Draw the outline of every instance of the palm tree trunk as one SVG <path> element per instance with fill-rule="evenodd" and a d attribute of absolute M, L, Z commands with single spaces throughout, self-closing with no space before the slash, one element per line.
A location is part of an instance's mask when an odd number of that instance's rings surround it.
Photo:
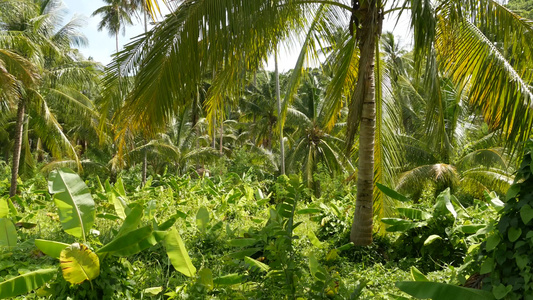
<path fill-rule="evenodd" d="M 147 179 L 147 151 L 145 148 L 144 152 L 144 156 L 142 170 L 142 186 L 144 187 L 146 183 Z"/>
<path fill-rule="evenodd" d="M 197 87 L 197 97 L 194 99 L 197 101 L 193 103 L 192 112 L 192 126 L 195 130 L 196 138 L 195 136 L 196 149 L 200 149 L 200 143 L 199 139 L 200 135 L 200 129 L 197 123 L 198 123 L 199 115 L 198 106 L 200 102 L 200 96 L 199 87 Z M 200 157 L 196 156 L 196 170 L 198 170 L 200 166 L 199 162 L 199 158 Z"/>
<path fill-rule="evenodd" d="M 221 121 L 220 132 L 220 136 L 219 140 L 220 138 L 219 144 L 220 154 L 222 157 L 223 153 L 223 142 L 224 126 L 223 121 Z"/>
<path fill-rule="evenodd" d="M 356 205 L 353 222 L 350 235 L 350 240 L 357 246 L 368 245 L 372 243 L 373 223 L 373 192 L 374 170 L 374 148 L 375 126 L 376 110 L 374 73 L 375 45 L 381 32 L 381 27 L 382 17 L 379 12 L 376 1 L 372 1 L 364 10 L 360 10 L 361 20 L 361 26 L 357 31 L 357 35 L 360 51 L 359 72 L 357 84 L 350 108 L 350 113 L 348 123 L 350 127 L 357 123 L 352 119 L 358 117 L 356 112 L 360 111 L 359 161 L 357 186 Z M 352 141 L 355 134 L 355 130 L 348 130 L 349 134 L 347 137 L 348 142 Z"/>
<path fill-rule="evenodd" d="M 276 97 L 277 101 L 278 119 L 280 135 L 280 152 L 281 164 L 280 168 L 281 170 L 281 174 L 284 175 L 285 173 L 285 156 L 284 145 L 283 126 L 281 118 L 281 104 L 280 93 L 279 74 L 278 63 L 277 50 L 275 53 L 275 63 Z"/>
<path fill-rule="evenodd" d="M 115 34 L 116 44 L 116 52 L 118 55 L 119 49 L 119 33 L 118 30 Z M 119 71 L 120 73 L 120 69 L 119 67 Z"/>
<path fill-rule="evenodd" d="M 25 108 L 25 103 L 24 99 L 20 99 L 18 106 L 17 112 L 17 116 L 15 128 L 15 137 L 13 157 L 12 172 L 10 191 L 10 197 L 15 196 L 17 189 L 17 181 L 21 154 L 23 129 Z"/>

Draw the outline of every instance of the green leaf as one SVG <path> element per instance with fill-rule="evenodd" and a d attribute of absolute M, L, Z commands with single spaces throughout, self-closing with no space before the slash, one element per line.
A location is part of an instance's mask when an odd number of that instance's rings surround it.
<path fill-rule="evenodd" d="M 391 226 L 387 227 L 386 231 L 391 232 L 406 231 L 410 229 L 423 226 L 426 223 L 420 222 L 413 222 L 413 221 L 396 218 L 385 218 L 381 219 L 381 221 L 386 224 Z"/>
<path fill-rule="evenodd" d="M 98 175 L 96 176 L 97 186 L 97 191 L 102 192 L 100 193 L 105 193 L 105 189 L 101 182 L 101 181 Z"/>
<path fill-rule="evenodd" d="M 516 263 L 520 270 L 525 270 L 525 269 L 530 262 L 530 259 L 528 255 L 516 255 L 515 253 L 515 257 Z"/>
<path fill-rule="evenodd" d="M 257 200 L 261 200 L 265 199 L 265 197 L 261 189 L 259 188 L 258 187 L 255 191 L 255 196 Z"/>
<path fill-rule="evenodd" d="M 103 212 L 105 213 L 100 213 L 96 215 L 96 217 L 105 219 L 113 221 L 117 220 L 121 220 L 121 218 L 116 215 L 111 214 L 107 213 Z"/>
<path fill-rule="evenodd" d="M 50 193 L 54 194 L 54 200 L 59 212 L 59 216 L 63 229 L 68 233 L 76 237 L 86 239 L 86 235 L 93 225 L 95 218 L 95 204 L 93 199 L 87 186 L 75 172 L 64 167 L 63 169 L 50 172 L 48 184 Z"/>
<path fill-rule="evenodd" d="M 231 274 L 215 278 L 212 282 L 217 286 L 227 286 L 237 284 L 239 284 L 243 282 L 244 276 L 236 273 L 232 274 Z"/>
<path fill-rule="evenodd" d="M 412 296 L 422 299 L 430 298 L 434 300 L 453 300 L 457 299 L 480 300 L 489 300 L 494 298 L 490 292 L 447 284 L 434 282 L 422 282 L 424 281 L 408 282 L 396 282 L 397 287 L 404 292 Z"/>
<path fill-rule="evenodd" d="M 306 209 L 301 209 L 296 212 L 296 214 L 301 215 L 312 214 L 321 213 L 322 211 L 321 209 L 315 208 L 304 208 Z"/>
<path fill-rule="evenodd" d="M 415 267 L 413 265 L 411 268 L 411 275 L 413 279 L 413 280 L 418 282 L 423 281 L 427 282 L 429 281 L 425 275 Z"/>
<path fill-rule="evenodd" d="M 488 203 L 489 201 L 495 209 L 495 210 L 499 212 L 503 208 L 505 204 L 499 198 L 494 191 L 489 194 L 488 192 L 484 191 L 485 199 L 486 199 Z"/>
<path fill-rule="evenodd" d="M 186 215 L 184 216 L 183 217 L 184 213 L 177 211 L 179 212 L 175 214 L 170 217 L 169 219 L 162 223 L 157 226 L 158 228 L 158 230 L 160 230 L 164 231 L 169 229 L 174 225 L 178 218 L 186 218 Z"/>
<path fill-rule="evenodd" d="M 0 299 L 4 299 L 11 298 L 28 293 L 34 290 L 39 288 L 45 284 L 53 278 L 57 272 L 57 269 L 44 269 L 31 272 L 9 279 L 0 283 Z"/>
<path fill-rule="evenodd" d="M 8 203 L 6 198 L 0 198 L 0 218 L 4 218 L 8 217 L 9 213 L 9 208 Z"/>
<path fill-rule="evenodd" d="M 127 204 L 119 194 L 118 196 L 116 192 L 112 192 L 108 194 L 109 201 L 113 204 L 116 213 L 121 219 L 125 219 L 127 215 Z"/>
<path fill-rule="evenodd" d="M 106 193 L 110 193 L 114 190 L 113 189 L 110 183 L 109 179 L 106 179 L 105 184 L 104 182 L 105 191 Z"/>
<path fill-rule="evenodd" d="M 508 233 L 508 238 L 510 242 L 515 242 L 520 237 L 522 232 L 521 228 L 510 227 Z"/>
<path fill-rule="evenodd" d="M 196 215 L 196 223 L 201 232 L 204 233 L 206 232 L 207 226 L 210 220 L 209 212 L 205 206 L 202 206 L 198 211 Z"/>
<path fill-rule="evenodd" d="M 490 273 L 491 272 L 492 272 L 494 265 L 494 259 L 492 258 L 487 258 L 482 264 L 480 269 L 480 273 L 481 275 Z"/>
<path fill-rule="evenodd" d="M 7 198 L 8 208 L 9 206 L 10 214 L 13 216 L 18 216 L 18 211 L 17 209 L 10 198 Z M 14 196 L 17 197 L 19 196 Z"/>
<path fill-rule="evenodd" d="M 340 247 L 336 248 L 339 251 L 343 251 L 351 249 L 355 247 L 353 243 L 349 242 L 351 243 L 348 243 Z"/>
<path fill-rule="evenodd" d="M 168 234 L 165 239 L 165 245 L 169 259 L 176 270 L 189 277 L 194 277 L 196 273 L 196 269 L 192 263 L 184 244 L 177 230 L 174 227 Z"/>
<path fill-rule="evenodd" d="M 14 225 L 17 227 L 27 229 L 31 229 L 37 227 L 37 224 L 33 223 L 23 222 L 18 222 Z"/>
<path fill-rule="evenodd" d="M 312 276 L 316 276 L 316 275 L 319 270 L 319 263 L 314 254 L 312 253 L 308 255 L 309 263 L 310 272 Z"/>
<path fill-rule="evenodd" d="M 35 244 L 38 249 L 47 255 L 58 259 L 60 258 L 61 251 L 70 246 L 70 244 L 63 243 L 54 241 L 38 239 L 35 239 Z"/>
<path fill-rule="evenodd" d="M 495 286 L 493 286 L 493 294 L 496 299 L 503 299 L 512 289 L 512 285 L 506 286 L 500 283 L 499 285 Z"/>
<path fill-rule="evenodd" d="M 506 202 L 510 200 L 511 199 L 516 197 L 520 191 L 520 185 L 514 184 L 508 189 L 508 190 L 506 194 Z"/>
<path fill-rule="evenodd" d="M 136 229 L 139 225 L 144 214 L 142 206 L 138 204 L 135 204 L 133 208 L 130 211 L 124 220 L 124 221 L 116 236 L 118 237 L 123 235 Z"/>
<path fill-rule="evenodd" d="M 103 247 L 98 250 L 97 253 L 108 253 L 112 255 L 123 257 L 135 254 L 157 244 L 159 239 L 153 230 L 151 226 L 145 226 L 125 234 L 119 237 L 114 238 L 111 242 L 107 244 Z"/>
<path fill-rule="evenodd" d="M 533 218 L 533 209 L 530 205 L 526 204 L 520 210 L 520 215 L 523 222 L 526 226 Z"/>
<path fill-rule="evenodd" d="M 207 232 L 208 235 L 212 235 L 217 233 L 217 231 L 218 231 L 223 227 L 224 223 L 223 221 L 220 221 L 211 226 Z"/>
<path fill-rule="evenodd" d="M 228 254 L 227 257 L 228 257 L 236 259 L 244 259 L 244 257 L 252 255 L 264 249 L 260 248 L 248 248 L 250 249 L 246 249 Z"/>
<path fill-rule="evenodd" d="M 307 233 L 307 235 L 312 245 L 318 248 L 322 248 L 323 244 L 323 243 L 318 239 L 313 231 L 309 230 Z"/>
<path fill-rule="evenodd" d="M 326 261 L 330 261 L 335 260 L 339 258 L 338 251 L 337 249 L 333 249 L 329 251 L 325 258 Z"/>
<path fill-rule="evenodd" d="M 213 277 L 212 272 L 211 270 L 207 268 L 202 268 L 198 273 L 198 282 L 204 285 L 208 290 L 212 290 L 214 287 Z"/>
<path fill-rule="evenodd" d="M 11 248 L 16 246 L 17 242 L 17 232 L 15 227 L 13 223 L 10 219 L 4 218 L 0 218 L 0 248 L 3 247 Z"/>
<path fill-rule="evenodd" d="M 258 240 L 253 238 L 242 238 L 238 239 L 233 239 L 228 241 L 228 243 L 230 246 L 239 247 L 246 247 L 256 245 L 254 244 L 258 243 Z"/>
<path fill-rule="evenodd" d="M 442 192 L 438 195 L 436 201 L 435 209 L 436 213 L 437 211 L 441 212 L 445 210 L 446 210 L 452 214 L 454 218 L 457 218 L 457 213 L 452 203 L 451 196 L 449 187 L 446 190 Z"/>
<path fill-rule="evenodd" d="M 486 243 L 486 249 L 487 251 L 491 251 L 497 247 L 501 240 L 500 236 L 497 234 L 495 234 L 488 237 Z"/>
<path fill-rule="evenodd" d="M 156 296 L 162 292 L 163 290 L 163 288 L 161 287 L 151 287 L 143 290 L 143 293 L 146 294 L 150 296 Z"/>
<path fill-rule="evenodd" d="M 441 239 L 443 238 L 438 235 L 430 235 L 424 242 L 424 246 L 430 245 L 432 243 L 437 240 Z"/>
<path fill-rule="evenodd" d="M 430 218 L 431 218 L 431 214 L 421 210 L 412 208 L 398 208 L 397 210 L 400 215 L 406 218 L 413 220 L 426 220 Z"/>
<path fill-rule="evenodd" d="M 245 263 L 251 267 L 253 269 L 259 269 L 260 271 L 267 272 L 270 270 L 270 267 L 267 265 L 261 262 L 247 256 L 244 259 Z"/>
<path fill-rule="evenodd" d="M 488 225 L 480 224 L 472 224 L 468 225 L 462 225 L 457 227 L 457 229 L 464 233 L 469 234 L 473 234 L 477 232 L 479 230 L 486 227 Z"/>
<path fill-rule="evenodd" d="M 126 197 L 126 193 L 122 177 L 118 178 L 114 186 L 115 190 L 118 194 L 120 196 L 124 198 Z"/>
<path fill-rule="evenodd" d="M 60 265 L 62 269 L 64 279 L 73 284 L 80 284 L 87 280 L 92 280 L 99 276 L 100 270 L 100 265 L 98 256 L 84 245 L 78 243 L 74 243 L 60 252 Z"/>
<path fill-rule="evenodd" d="M 376 183 L 376 185 L 380 191 L 381 191 L 386 195 L 394 199 L 398 200 L 402 202 L 406 202 L 410 201 L 410 199 L 403 195 L 386 186 L 379 183 Z"/>

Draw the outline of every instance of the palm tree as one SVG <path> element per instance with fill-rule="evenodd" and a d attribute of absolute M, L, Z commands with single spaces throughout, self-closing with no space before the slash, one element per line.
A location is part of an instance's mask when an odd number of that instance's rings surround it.
<path fill-rule="evenodd" d="M 458 188 L 478 198 L 483 196 L 483 192 L 495 190 L 500 194 L 504 194 L 512 182 L 511 170 L 515 169 L 510 158 L 496 132 L 490 132 L 478 112 L 469 105 L 466 93 L 458 90 L 448 78 L 441 78 L 439 83 L 441 104 L 435 107 L 431 102 L 432 97 L 428 95 L 423 86 L 417 85 L 414 78 L 399 76 L 395 86 L 397 102 L 402 104 L 404 113 L 403 127 L 399 138 L 406 152 L 404 161 L 396 188 L 402 192 L 413 194 L 413 199 L 417 201 L 423 190 L 428 188 L 428 184 L 434 185 L 436 195 L 449 187 L 454 191 Z M 436 143 L 426 141 L 441 141 Z"/>
<path fill-rule="evenodd" d="M 239 104 L 241 112 L 240 120 L 246 122 L 250 122 L 250 131 L 252 135 L 253 142 L 257 145 L 261 145 L 266 149 L 271 151 L 273 147 L 275 128 L 278 118 L 276 114 L 277 102 L 277 92 L 276 85 L 279 84 L 278 74 L 264 71 L 258 74 L 254 83 L 249 84 L 245 91 L 244 96 L 240 98 Z"/>
<path fill-rule="evenodd" d="M 289 131 L 293 131 L 290 137 L 292 146 L 291 153 L 288 160 L 291 171 L 298 173 L 301 169 L 304 181 L 310 189 L 314 190 L 316 196 L 320 197 L 320 183 L 315 181 L 313 175 L 317 173 L 318 164 L 322 164 L 329 173 L 333 175 L 341 174 L 344 171 L 351 172 L 355 171 L 349 160 L 343 154 L 344 141 L 337 137 L 340 130 L 345 124 L 338 124 L 333 132 L 328 132 L 324 127 L 325 121 L 324 102 L 322 101 L 323 91 L 321 85 L 321 73 L 317 70 L 307 70 L 302 85 L 294 102 L 288 109 L 287 114 L 286 126 Z"/>
<path fill-rule="evenodd" d="M 274 54 L 275 60 L 275 75 L 276 81 L 275 79 L 277 109 L 278 120 L 282 114 L 282 110 L 280 90 L 279 68 L 278 67 L 278 54 L 276 50 Z M 280 166 L 281 174 L 284 175 L 286 170 L 285 163 L 285 151 L 284 140 L 283 127 L 282 122 L 278 122 L 279 126 L 280 142 Z"/>
<path fill-rule="evenodd" d="M 285 96 L 285 108 L 292 98 L 301 77 L 303 63 L 310 53 L 316 53 L 317 39 L 330 39 L 338 25 L 344 26 L 347 39 L 337 44 L 338 52 L 331 92 L 325 99 L 333 101 L 329 104 L 330 128 L 341 106 L 343 96 L 348 97 L 349 107 L 346 141 L 350 151 L 359 128 L 359 159 L 356 208 L 350 239 L 357 245 L 366 245 L 372 242 L 372 225 L 374 169 L 375 138 L 377 121 L 376 112 L 380 112 L 382 76 L 378 51 L 383 19 L 388 13 L 410 9 L 415 41 L 415 62 L 422 62 L 427 57 L 425 77 L 429 90 L 437 90 L 436 70 L 440 67 L 458 84 L 469 89 L 469 100 L 482 110 L 484 118 L 492 128 L 501 128 L 510 145 L 528 138 L 533 116 L 530 112 L 532 93 L 527 83 L 531 81 L 531 45 L 527 42 L 533 34 L 530 24 L 519 18 L 494 0 L 440 1 L 407 0 L 401 1 L 372 0 L 354 1 L 305 1 L 283 0 L 227 1 L 189 0 L 180 2 L 171 15 L 157 25 L 146 35 L 132 42 L 114 63 L 113 69 L 124 68 L 137 74 L 137 85 L 129 96 L 126 111 L 135 121 L 128 126 L 135 128 L 150 126 L 154 129 L 169 121 L 180 105 L 189 101 L 203 70 L 210 69 L 216 71 L 208 102 L 208 114 L 214 113 L 223 99 L 217 95 L 236 93 L 246 77 L 241 74 L 246 70 L 256 71 L 261 62 L 274 52 L 276 46 L 301 34 L 304 38 L 302 50 Z"/>
<path fill-rule="evenodd" d="M 34 77 L 40 81 L 33 80 L 29 85 L 27 79 L 22 78 L 17 84 L 18 100 L 15 127 L 12 176 L 10 193 L 12 197 L 16 192 L 21 152 L 24 143 L 27 154 L 29 151 L 29 130 L 31 126 L 32 133 L 38 136 L 42 144 L 56 157 L 60 157 L 62 153 L 66 153 L 78 162 L 77 154 L 72 144 L 65 134 L 61 125 L 51 109 L 52 103 L 63 102 L 56 107 L 69 107 L 69 114 L 81 112 L 78 117 L 84 116 L 90 119 L 96 113 L 90 109 L 90 100 L 80 92 L 82 86 L 91 76 L 94 63 L 79 61 L 71 46 L 84 44 L 87 40 L 76 30 L 81 23 L 76 18 L 61 27 L 61 17 L 63 12 L 59 1 L 20 1 L 19 3 L 25 9 L 13 19 L 7 18 L 1 20 L 2 43 L 11 47 L 9 51 L 17 54 L 18 60 L 26 65 L 33 64 L 32 69 L 26 69 L 26 76 L 33 74 L 33 70 L 39 70 Z M 6 70 L 21 72 L 21 64 L 17 65 L 12 62 L 10 66 L 6 64 Z M 25 41 L 22 45 L 13 41 Z M 26 123 L 26 131 L 23 136 L 24 126 Z"/>
<path fill-rule="evenodd" d="M 101 7 L 94 11 L 91 16 L 102 15 L 102 19 L 98 25 L 98 30 L 101 31 L 104 29 L 107 29 L 109 35 L 115 37 L 116 43 L 116 53 L 120 52 L 119 51 L 119 33 L 122 31 L 123 36 L 125 33 L 125 26 L 133 24 L 131 17 L 132 13 L 134 12 L 134 8 L 131 3 L 127 0 L 103 0 L 107 5 Z"/>
<path fill-rule="evenodd" d="M 128 159 L 135 160 L 149 152 L 149 158 L 153 165 L 156 173 L 162 173 L 167 166 L 171 170 L 175 170 L 178 175 L 182 175 L 191 169 L 197 170 L 198 166 L 194 162 L 201 161 L 204 163 L 211 161 L 218 157 L 216 150 L 208 146 L 207 144 L 201 147 L 195 147 L 193 146 L 200 137 L 196 137 L 196 133 L 192 128 L 191 123 L 187 122 L 188 116 L 191 112 L 191 107 L 184 107 L 181 112 L 178 118 L 173 119 L 171 123 L 169 123 L 167 132 L 159 134 L 157 137 L 144 144 L 133 149 L 126 154 Z"/>

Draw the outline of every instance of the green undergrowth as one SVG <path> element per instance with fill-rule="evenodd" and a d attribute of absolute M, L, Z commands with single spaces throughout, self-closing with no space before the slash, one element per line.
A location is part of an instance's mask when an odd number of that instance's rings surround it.
<path fill-rule="evenodd" d="M 296 177 L 281 177 L 275 180 L 256 181 L 247 176 L 230 173 L 222 177 L 195 179 L 165 175 L 152 179 L 143 187 L 136 185 L 133 179 L 125 177 L 112 184 L 95 178 L 86 181 L 95 204 L 95 220 L 85 239 L 89 249 L 96 252 L 117 237 L 124 221 L 118 216 L 137 206 L 142 207 L 142 217 L 136 227 L 161 225 L 169 220 L 180 235 L 195 271 L 187 276 L 167 255 L 166 245 L 160 242 L 133 254 L 124 256 L 100 255 L 100 272 L 98 277 L 75 285 L 64 280 L 56 259 L 44 254 L 35 245 L 36 238 L 70 244 L 81 241 L 63 230 L 61 217 L 43 180 L 30 184 L 23 183 L 21 196 L 15 197 L 21 206 L 8 214 L 16 225 L 17 245 L 10 248 L 4 248 L 0 265 L 0 282 L 37 270 L 54 268 L 59 271 L 43 288 L 17 297 L 23 299 L 228 299 L 408 299 L 407 295 L 394 286 L 396 282 L 412 280 L 411 267 L 415 266 L 424 272 L 431 281 L 446 282 L 456 280 L 455 267 L 461 264 L 468 247 L 465 235 L 451 235 L 449 231 L 458 226 L 483 222 L 491 216 L 482 209 L 488 209 L 483 202 L 465 209 L 455 219 L 443 214 L 439 227 L 421 226 L 395 233 L 375 234 L 373 246 L 356 248 L 348 240 L 354 205 L 354 197 L 350 188 L 322 190 L 323 196 L 317 199 Z M 428 253 L 423 242 L 431 234 L 437 235 L 454 247 L 463 242 L 464 247 L 455 252 L 452 259 Z M 428 201 L 412 207 L 431 213 L 435 204 Z"/>

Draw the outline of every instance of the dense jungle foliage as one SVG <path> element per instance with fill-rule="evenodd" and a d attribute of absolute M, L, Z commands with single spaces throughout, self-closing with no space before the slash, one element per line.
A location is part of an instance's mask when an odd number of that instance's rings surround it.
<path fill-rule="evenodd" d="M 105 0 L 105 5 L 92 13 L 101 20 L 98 26 L 115 38 L 117 52 L 108 67 L 82 56 L 77 49 L 88 42 L 81 32 L 83 22 L 78 16 L 66 21 L 61 0 L 0 0 L 0 259 L 0 299 L 533 299 L 533 190 L 533 150 L 532 129 L 533 73 L 533 1 L 424 1 L 420 0 L 388 1 L 203 0 L 161 1 Z M 409 17 L 413 41 L 403 41 L 381 28 L 388 15 Z M 289 44 L 302 50 L 291 71 L 279 72 L 278 51 Z M 120 33 L 136 21 L 145 24 L 145 32 L 119 50 Z M 274 72 L 264 68 L 268 59 L 275 61 Z M 172 13 L 161 17 L 162 6 Z"/>

